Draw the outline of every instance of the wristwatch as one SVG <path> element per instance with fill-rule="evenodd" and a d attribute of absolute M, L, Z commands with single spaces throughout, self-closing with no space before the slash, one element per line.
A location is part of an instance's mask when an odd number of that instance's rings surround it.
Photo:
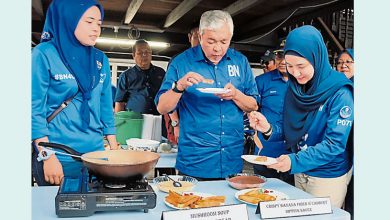
<path fill-rule="evenodd" d="M 172 119 L 171 124 L 173 127 L 177 127 L 179 125 L 179 121 L 173 121 Z"/>
<path fill-rule="evenodd" d="M 51 155 L 55 154 L 55 151 L 52 150 L 47 148 L 42 147 L 42 149 L 38 154 L 37 160 L 38 162 L 43 161 L 45 161 L 49 159 Z"/>
<path fill-rule="evenodd" d="M 175 81 L 174 83 L 173 81 L 172 87 L 172 91 L 176 93 L 182 93 L 186 90 L 179 90 L 177 87 L 177 81 Z"/>

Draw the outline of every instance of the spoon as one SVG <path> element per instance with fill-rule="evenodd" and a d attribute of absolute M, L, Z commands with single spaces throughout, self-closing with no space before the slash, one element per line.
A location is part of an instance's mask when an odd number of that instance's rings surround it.
<path fill-rule="evenodd" d="M 253 137 L 254 138 L 254 142 L 257 147 L 259 150 L 258 149 L 258 154 L 256 155 L 260 155 L 260 151 L 262 150 L 263 146 L 259 138 L 257 133 L 257 129 L 255 127 L 255 133 Z"/>
<path fill-rule="evenodd" d="M 173 181 L 173 186 L 176 187 L 182 187 L 182 184 L 179 182 L 171 178 L 166 174 L 164 174 L 162 175 Z"/>

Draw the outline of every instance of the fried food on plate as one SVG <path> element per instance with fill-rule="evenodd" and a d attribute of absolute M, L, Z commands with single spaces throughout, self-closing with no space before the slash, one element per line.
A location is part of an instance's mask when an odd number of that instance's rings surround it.
<path fill-rule="evenodd" d="M 257 189 L 253 190 L 251 190 L 243 194 L 238 196 L 239 199 L 250 203 L 255 204 L 259 203 L 261 201 L 275 201 L 276 199 L 276 197 L 262 192 L 261 190 Z"/>
<path fill-rule="evenodd" d="M 259 156 L 255 158 L 255 161 L 262 162 L 267 162 L 267 157 L 265 156 Z"/>
<path fill-rule="evenodd" d="M 219 196 L 203 197 L 192 194 L 188 194 L 184 193 L 183 195 L 179 194 L 178 193 L 173 191 L 169 191 L 169 193 L 167 197 L 165 197 L 165 201 L 176 207 L 181 208 L 200 208 L 218 206 L 223 205 L 225 201 L 225 196 Z"/>

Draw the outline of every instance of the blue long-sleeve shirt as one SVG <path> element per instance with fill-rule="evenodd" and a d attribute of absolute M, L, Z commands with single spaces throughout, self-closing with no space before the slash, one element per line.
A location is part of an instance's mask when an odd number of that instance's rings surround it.
<path fill-rule="evenodd" d="M 178 103 L 177 107 L 180 115 L 180 124 L 179 147 L 176 163 L 176 168 L 185 174 L 197 177 L 210 178 L 222 178 L 234 173 L 241 172 L 243 163 L 240 157 L 242 155 L 244 139 L 243 132 L 243 111 L 231 100 L 227 100 L 221 99 L 213 94 L 206 94 L 197 90 L 197 88 L 208 87 L 216 87 L 223 88 L 226 84 L 230 82 L 239 90 L 245 94 L 255 98 L 258 95 L 253 75 L 246 57 L 240 53 L 232 49 L 228 49 L 227 53 L 217 65 L 215 65 L 209 61 L 204 56 L 200 46 L 189 49 L 179 55 L 173 60 L 168 69 L 162 85 L 154 101 L 158 103 L 160 95 L 171 89 L 173 83 L 178 80 L 191 71 L 201 74 L 205 78 L 214 80 L 213 85 L 201 83 L 192 86 L 186 89 Z"/>
<path fill-rule="evenodd" d="M 99 61 L 100 73 L 100 80 L 97 86 L 92 91 L 91 98 L 88 102 L 90 109 L 90 123 L 86 130 L 82 129 L 82 125 L 80 111 L 82 100 L 81 94 L 78 90 L 78 86 L 74 77 L 68 70 L 62 61 L 54 45 L 50 41 L 37 45 L 32 52 L 32 140 L 47 136 L 49 141 L 66 145 L 82 153 L 100 150 L 104 150 L 103 143 L 103 135 L 115 134 L 115 130 L 112 103 L 112 94 L 111 87 L 110 70 L 108 58 L 104 56 L 103 61 Z M 77 94 L 69 105 L 62 111 L 48 124 L 46 120 L 60 105 L 64 101 L 76 94 Z M 57 155 L 60 161 L 67 161 L 74 160 L 66 156 Z"/>
<path fill-rule="evenodd" d="M 258 105 L 260 107 L 258 111 L 262 113 L 267 119 L 270 124 L 281 127 L 283 124 L 283 111 L 285 94 L 288 87 L 288 81 L 284 81 L 282 74 L 276 69 L 274 70 L 260 75 L 255 78 L 256 83 L 259 94 Z M 287 150 L 284 140 L 268 141 L 264 140 L 263 136 L 259 131 L 258 134 L 259 138 L 263 145 L 263 149 L 261 150 L 260 155 L 272 157 L 278 157 L 283 154 L 287 154 L 292 152 Z M 258 149 L 256 146 L 254 154 L 258 154 Z"/>
<path fill-rule="evenodd" d="M 353 109 L 353 94 L 348 88 L 342 87 L 317 110 L 312 124 L 297 146 L 292 149 L 293 153 L 288 155 L 291 160 L 291 174 L 304 173 L 311 176 L 326 178 L 338 177 L 343 175 L 349 171 L 352 166 L 348 150 L 346 150 L 346 143 L 354 120 Z M 279 140 L 282 136 L 283 131 L 280 126 L 273 125 L 273 132 L 268 141 Z"/>

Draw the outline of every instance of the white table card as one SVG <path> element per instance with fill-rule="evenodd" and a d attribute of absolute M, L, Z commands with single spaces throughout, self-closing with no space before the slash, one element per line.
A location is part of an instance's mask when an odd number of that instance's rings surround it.
<path fill-rule="evenodd" d="M 161 220 L 248 220 L 248 216 L 247 209 L 245 204 L 239 204 L 235 205 L 228 205 L 215 207 L 203 208 L 193 209 L 189 209 L 170 211 L 163 211 L 162 215 Z"/>
<path fill-rule="evenodd" d="M 257 207 L 256 214 L 260 214 L 260 218 L 263 219 L 300 216 L 315 215 L 324 214 L 328 214 L 332 213 L 331 203 L 330 202 L 330 198 L 325 197 L 323 198 L 297 199 L 293 200 L 284 200 L 265 202 L 260 202 Z"/>

